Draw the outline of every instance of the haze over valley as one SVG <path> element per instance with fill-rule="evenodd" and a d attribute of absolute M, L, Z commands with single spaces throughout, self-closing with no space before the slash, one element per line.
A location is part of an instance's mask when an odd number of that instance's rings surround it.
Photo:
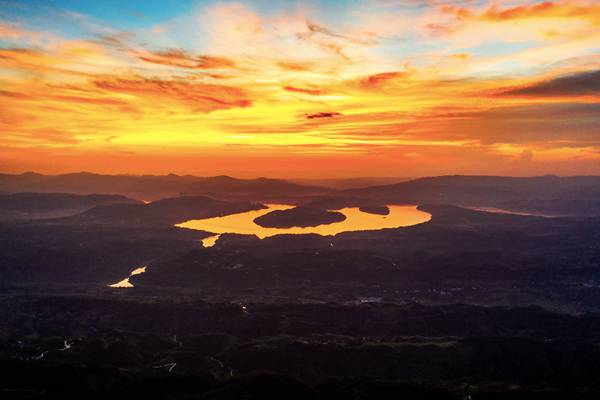
<path fill-rule="evenodd" d="M 600 3 L 596 0 L 163 0 L 127 1 L 107 0 L 0 0 L 0 400 L 382 400 L 411 399 L 486 400 L 599 399 L 600 393 Z"/>
<path fill-rule="evenodd" d="M 53 376 L 51 384 L 42 379 L 25 385 L 31 393 L 66 393 L 56 385 L 70 378 L 50 368 L 60 365 L 100 365 L 104 368 L 130 368 L 131 377 L 115 375 L 120 384 L 101 389 L 83 382 L 77 393 L 107 393 L 118 398 L 131 378 L 144 385 L 134 392 L 145 397 L 158 379 L 176 379 L 173 384 L 160 384 L 161 390 L 191 393 L 223 390 L 235 397 L 237 384 L 249 391 L 282 390 L 273 396 L 287 396 L 290 385 L 296 385 L 304 396 L 347 395 L 348 378 L 339 378 L 339 370 L 350 376 L 364 376 L 361 391 L 383 390 L 390 394 L 413 393 L 430 398 L 459 396 L 466 380 L 481 397 L 506 390 L 505 381 L 519 382 L 518 394 L 533 396 L 542 381 L 560 375 L 549 391 L 557 396 L 591 385 L 596 376 L 587 364 L 600 355 L 577 347 L 585 374 L 565 375 L 566 364 L 552 361 L 577 343 L 594 343 L 600 291 L 597 267 L 600 260 L 600 177 L 517 177 L 455 176 L 423 178 L 389 185 L 350 189 L 308 186 L 272 179 L 241 180 L 229 177 L 200 178 L 174 176 L 107 176 L 92 174 L 51 175 L 4 175 L 0 181 L 1 290 L 5 309 L 13 310 L 3 318 L 3 363 L 10 370 Z M 543 374 L 508 367 L 514 357 L 531 357 L 534 351 L 544 355 L 535 360 Z M 335 364 L 339 357 L 351 357 L 359 366 L 372 359 L 368 370 Z M 490 370 L 486 354 L 500 342 L 504 351 Z M 331 350 L 336 352 L 329 366 L 315 368 Z M 56 334 L 70 346 L 64 351 L 52 342 Z M 290 363 L 287 359 L 298 350 L 307 354 Z M 447 359 L 435 372 L 425 365 Z M 391 375 L 380 368 L 391 363 L 396 366 Z M 48 182 L 56 182 L 61 194 L 51 192 Z M 157 198 L 176 191 L 181 194 L 152 201 L 140 199 Z M 38 317 L 23 325 L 35 309 Z M 408 353 L 416 355 L 414 361 L 403 361 Z M 412 386 L 423 378 L 432 384 Z M 90 195 L 98 181 L 98 193 L 118 193 Z M 197 384 L 185 387 L 184 377 Z M 104 315 L 102 323 L 91 315 Z M 19 373 L 6 375 L 19 381 Z M 137 200 L 120 193 L 137 194 Z M 16 189 L 44 192 L 11 192 Z"/>

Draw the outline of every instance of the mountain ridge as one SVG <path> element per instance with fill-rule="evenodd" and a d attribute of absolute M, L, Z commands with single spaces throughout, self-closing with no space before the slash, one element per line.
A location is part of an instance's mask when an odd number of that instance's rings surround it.
<path fill-rule="evenodd" d="M 206 177 L 170 174 L 166 175 L 106 175 L 87 172 L 82 172 L 54 175 L 45 175 L 33 172 L 28 172 L 21 174 L 0 174 L 0 191 L 15 193 L 20 192 L 57 192 L 81 194 L 120 194 L 144 200 L 151 200 L 178 195 L 210 195 L 214 197 L 276 197 L 292 195 L 309 195 L 330 193 L 331 189 L 316 186 L 302 185 L 285 180 L 261 177 L 253 179 L 240 179 L 225 175 Z"/>

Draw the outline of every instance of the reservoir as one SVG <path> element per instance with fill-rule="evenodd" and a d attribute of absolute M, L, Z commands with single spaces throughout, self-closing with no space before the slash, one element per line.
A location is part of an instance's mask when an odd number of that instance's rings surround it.
<path fill-rule="evenodd" d="M 310 227 L 272 228 L 263 227 L 254 223 L 254 219 L 276 210 L 284 210 L 293 208 L 296 206 L 280 204 L 266 204 L 267 208 L 219 217 L 186 221 L 175 226 L 179 227 L 209 232 L 216 234 L 202 241 L 205 247 L 213 246 L 219 234 L 228 233 L 255 235 L 262 239 L 266 237 L 282 234 L 304 234 L 335 235 L 343 232 L 373 230 L 411 226 L 429 221 L 432 216 L 428 213 L 417 209 L 417 206 L 409 205 L 388 205 L 390 211 L 388 215 L 373 214 L 360 211 L 358 207 L 351 207 L 335 210 L 347 216 L 344 221 Z"/>

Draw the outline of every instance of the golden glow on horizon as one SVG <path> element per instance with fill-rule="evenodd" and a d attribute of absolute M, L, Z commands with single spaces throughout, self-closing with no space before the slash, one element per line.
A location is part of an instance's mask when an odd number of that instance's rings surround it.
<path fill-rule="evenodd" d="M 363 5 L 343 16 L 347 21 L 334 23 L 315 5 L 269 12 L 238 3 L 211 3 L 159 25 L 131 31 L 117 31 L 85 39 L 27 28 L 26 22 L 0 21 L 0 64 L 0 169 L 9 172 L 39 171 L 49 173 L 86 170 L 108 173 L 186 173 L 209 175 L 225 173 L 244 177 L 263 175 L 282 177 L 393 175 L 408 176 L 453 173 L 492 173 L 526 175 L 541 173 L 600 173 L 600 96 L 597 89 L 600 67 L 600 5 L 595 1 L 494 3 L 476 2 L 459 5 L 432 5 L 406 11 L 412 2 L 396 2 L 406 8 L 394 8 L 392 4 Z M 181 30 L 197 40 L 192 42 Z"/>

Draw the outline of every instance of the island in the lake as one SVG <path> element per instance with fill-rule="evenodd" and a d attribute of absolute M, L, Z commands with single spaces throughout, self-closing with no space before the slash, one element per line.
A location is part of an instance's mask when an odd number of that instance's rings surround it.
<path fill-rule="evenodd" d="M 389 215 L 390 211 L 389 207 L 385 206 L 369 205 L 359 207 L 359 209 L 362 212 L 379 215 Z"/>
<path fill-rule="evenodd" d="M 269 213 L 256 218 L 254 221 L 257 225 L 264 227 L 271 228 L 308 227 L 313 227 L 325 224 L 329 224 L 344 221 L 347 217 L 343 214 L 336 211 L 329 211 L 313 207 L 301 206 L 290 209 L 273 211 Z"/>

